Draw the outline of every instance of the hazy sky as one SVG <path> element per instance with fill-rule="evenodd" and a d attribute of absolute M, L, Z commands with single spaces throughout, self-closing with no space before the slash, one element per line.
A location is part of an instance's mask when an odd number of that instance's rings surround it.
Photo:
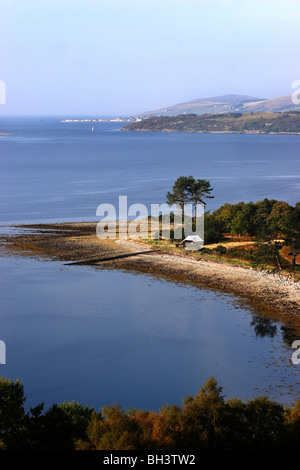
<path fill-rule="evenodd" d="M 129 115 L 203 97 L 234 93 L 268 98 L 292 94 L 292 81 L 300 79 L 300 0 L 49 0 L 0 0 L 0 79 L 6 83 L 6 104 L 0 104 L 0 115 L 60 115 L 65 116 L 100 115 Z"/>

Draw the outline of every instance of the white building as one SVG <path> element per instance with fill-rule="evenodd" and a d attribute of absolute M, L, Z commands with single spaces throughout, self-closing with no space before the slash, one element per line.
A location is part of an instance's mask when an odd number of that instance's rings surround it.
<path fill-rule="evenodd" d="M 182 246 L 186 248 L 188 250 L 198 251 L 199 250 L 203 247 L 204 242 L 201 238 L 200 236 L 196 235 L 189 235 L 191 236 L 187 236 L 179 245 L 176 246 Z"/>

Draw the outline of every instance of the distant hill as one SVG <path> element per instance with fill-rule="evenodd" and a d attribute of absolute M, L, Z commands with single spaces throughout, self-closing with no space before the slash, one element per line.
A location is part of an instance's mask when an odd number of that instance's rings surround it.
<path fill-rule="evenodd" d="M 221 114 L 235 112 L 240 112 L 244 113 L 253 112 L 281 112 L 293 110 L 300 111 L 300 105 L 296 105 L 292 103 L 291 95 L 287 96 L 269 99 L 265 99 L 243 95 L 230 94 L 228 95 L 198 99 L 189 102 L 176 104 L 176 105 L 142 113 L 135 116 L 137 118 L 144 119 L 149 117 L 164 116 L 176 116 L 180 114 L 195 114 L 199 115 L 206 114 Z"/>
<path fill-rule="evenodd" d="M 134 131 L 149 131 L 172 132 L 194 132 L 227 133 L 289 133 L 300 134 L 300 112 L 294 111 L 271 113 L 270 112 L 258 113 L 253 112 L 247 113 L 241 113 L 235 112 L 229 113 L 197 115 L 195 114 L 182 114 L 175 116 L 157 116 L 144 119 L 125 125 L 121 130 Z"/>

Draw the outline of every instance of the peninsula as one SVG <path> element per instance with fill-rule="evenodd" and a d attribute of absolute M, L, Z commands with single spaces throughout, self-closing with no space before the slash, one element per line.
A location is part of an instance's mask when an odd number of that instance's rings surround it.
<path fill-rule="evenodd" d="M 139 121 L 130 123 L 124 126 L 121 130 L 134 131 L 149 131 L 172 132 L 187 132 L 210 133 L 237 133 L 260 134 L 300 134 L 300 112 L 296 111 L 288 111 L 275 113 L 265 112 L 258 112 L 242 113 L 234 112 L 222 114 L 205 114 L 201 115 L 191 114 L 182 114 L 175 116 L 162 116 L 146 118 Z"/>
<path fill-rule="evenodd" d="M 292 274 L 285 275 L 267 270 L 256 269 L 245 263 L 241 263 L 239 259 L 230 260 L 202 252 L 194 253 L 176 247 L 174 243 L 166 241 L 155 242 L 151 243 L 147 240 L 114 239 L 99 240 L 96 234 L 96 222 L 84 222 L 70 223 L 43 224 L 16 226 L 15 234 L 3 234 L 0 238 L 0 245 L 9 252 L 25 256 L 41 257 L 60 261 L 65 264 L 74 265 L 100 265 L 108 269 L 118 269 L 149 274 L 178 282 L 183 282 L 196 286 L 202 286 L 232 293 L 248 300 L 251 304 L 255 305 L 268 315 L 279 318 L 286 324 L 290 324 L 300 332 L 300 284 Z M 246 243 L 241 241 L 237 244 L 246 247 Z M 231 248 L 235 244 L 229 243 L 224 245 Z M 215 245 L 205 245 L 212 249 Z"/>

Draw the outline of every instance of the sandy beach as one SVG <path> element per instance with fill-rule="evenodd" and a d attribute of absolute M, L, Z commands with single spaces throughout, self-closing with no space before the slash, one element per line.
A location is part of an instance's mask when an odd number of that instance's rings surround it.
<path fill-rule="evenodd" d="M 235 294 L 240 297 L 247 299 L 253 304 L 261 308 L 272 316 L 280 317 L 286 321 L 292 320 L 300 323 L 300 283 L 295 281 L 291 278 L 274 273 L 234 265 L 224 262 L 214 261 L 201 258 L 197 259 L 185 250 L 179 253 L 175 253 L 152 247 L 138 240 L 123 239 L 119 240 L 100 240 L 96 234 L 96 223 L 71 223 L 22 226 L 17 227 L 9 234 L 1 236 L 1 243 L 11 254 L 16 253 L 28 256 L 41 256 L 60 261 L 65 264 L 75 265 L 101 265 L 107 268 L 131 270 L 150 274 L 196 285 L 201 285 Z"/>

